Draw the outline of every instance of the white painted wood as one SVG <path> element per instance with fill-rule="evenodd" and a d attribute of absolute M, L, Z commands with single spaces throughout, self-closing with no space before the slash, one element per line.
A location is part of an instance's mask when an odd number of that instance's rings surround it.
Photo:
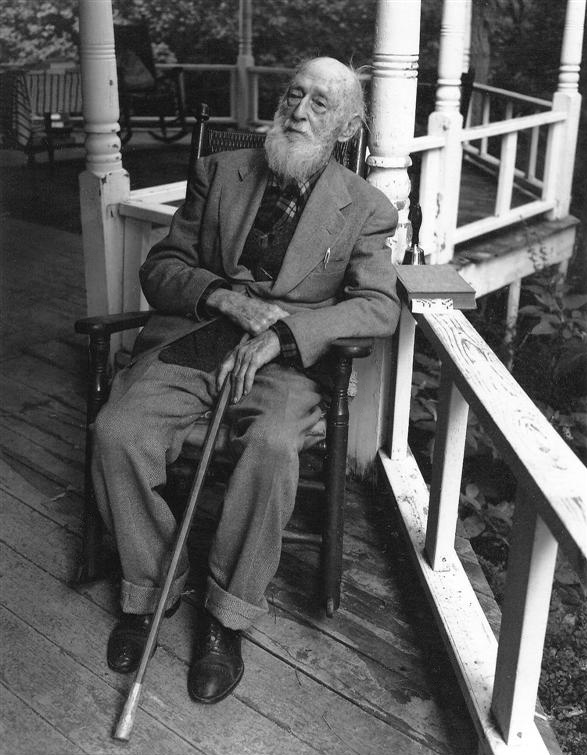
<path fill-rule="evenodd" d="M 512 755 L 512 749 L 507 746 L 495 724 L 491 711 L 491 700 L 497 651 L 497 643 L 466 574 L 456 555 L 447 571 L 433 571 L 424 554 L 428 490 L 411 452 L 404 459 L 392 460 L 381 450 L 379 456 L 383 471 L 392 491 L 389 502 L 396 507 L 413 559 L 435 615 L 464 697 L 480 740 L 480 752 L 492 755 Z M 528 737 L 515 751 L 517 755 L 547 755 L 548 750 L 536 728 L 533 724 L 528 731 Z"/>
<path fill-rule="evenodd" d="M 483 235 L 490 232 L 512 225 L 525 219 L 546 213 L 555 206 L 554 200 L 550 201 L 537 200 L 514 208 L 498 217 L 493 216 L 481 219 L 458 227 L 454 235 L 454 243 L 457 244 Z"/>
<path fill-rule="evenodd" d="M 357 477 L 373 481 L 375 472 L 374 461 L 378 450 L 384 441 L 389 419 L 389 386 L 393 370 L 392 350 L 391 339 L 375 339 L 373 353 L 369 358 L 356 360 L 353 365 L 357 378 L 358 392 L 349 407 L 348 468 Z"/>
<path fill-rule="evenodd" d="M 394 357 L 395 367 L 391 395 L 391 420 L 389 428 L 389 436 L 383 444 L 392 459 L 400 459 L 406 456 L 408 449 L 408 437 L 413 369 L 415 334 L 416 324 L 414 318 L 407 305 L 403 304 L 397 333 L 394 342 Z"/>
<path fill-rule="evenodd" d="M 86 169 L 96 175 L 101 176 L 113 171 L 122 171 L 118 120 L 119 115 L 118 89 L 112 18 L 112 10 L 110 0 L 80 0 L 79 9 L 80 41 L 80 63 L 84 125 L 86 135 Z"/>
<path fill-rule="evenodd" d="M 528 239 L 527 244 L 520 244 L 519 248 L 505 257 L 491 257 L 475 265 L 458 263 L 458 270 L 462 277 L 475 289 L 477 297 L 481 297 L 514 281 L 523 278 L 551 265 L 560 264 L 572 256 L 575 244 L 575 226 L 571 226 L 565 230 L 544 238 L 539 235 L 532 239 Z"/>
<path fill-rule="evenodd" d="M 471 37 L 472 33 L 472 24 L 473 0 L 464 0 L 465 4 L 465 26 L 463 44 L 463 52 L 462 73 L 468 73 L 470 66 Z"/>
<path fill-rule="evenodd" d="M 449 367 L 443 363 L 437 412 L 438 416 L 437 420 L 430 491 L 430 502 L 427 523 L 425 551 L 431 567 L 436 571 L 449 569 L 454 561 L 454 549 L 468 416 L 468 405 L 455 385 Z"/>
<path fill-rule="evenodd" d="M 494 95 L 522 103 L 531 104 L 550 110 L 553 103 L 549 100 L 528 95 L 496 87 L 482 83 L 474 83 L 473 90 L 489 95 Z M 489 118 L 483 122 L 489 122 Z"/>
<path fill-rule="evenodd" d="M 160 224 L 169 226 L 177 208 L 170 205 L 154 203 L 153 204 L 141 201 L 137 202 L 129 200 L 122 203 L 119 208 L 120 215 L 126 217 L 133 217 L 138 220 L 143 220 L 154 225 Z"/>
<path fill-rule="evenodd" d="M 558 540 L 570 563 L 581 579 L 587 583 L 587 469 L 517 383 L 461 312 L 455 311 L 442 314 L 428 314 L 416 315 L 416 320 L 442 360 L 448 360 L 454 371 L 455 383 L 499 451 L 531 498 L 538 512 Z"/>
<path fill-rule="evenodd" d="M 421 0 L 378 0 L 371 94 L 371 116 L 368 163 L 370 167 L 368 181 L 381 190 L 398 210 L 399 222 L 394 236 L 390 238 L 390 263 L 402 260 L 407 245 L 410 184 L 407 169 L 411 163 L 407 146 L 414 134 Z M 378 343 L 371 358 L 357 361 L 358 392 L 352 404 L 349 428 L 349 460 L 351 467 L 360 475 L 368 474 L 372 469 L 386 423 L 386 410 L 389 393 L 389 363 L 383 371 L 379 365 L 389 353 L 389 344 Z"/>
<path fill-rule="evenodd" d="M 517 331 L 517 322 L 519 307 L 522 280 L 520 278 L 515 280 L 509 285 L 508 290 L 506 317 L 506 326 L 503 340 L 507 355 L 505 362 L 507 367 L 511 372 L 513 365 L 513 355 L 512 344 Z"/>
<path fill-rule="evenodd" d="M 407 146 L 414 134 L 421 2 L 417 0 L 379 0 L 377 8 L 376 33 L 373 61 L 372 90 L 372 120 L 369 137 L 370 154 L 367 161 L 370 167 L 368 180 L 385 194 L 396 207 L 399 215 L 398 227 L 391 243 L 393 262 L 401 261 L 407 245 L 407 238 L 410 185 L 407 170 L 411 163 Z"/>
<path fill-rule="evenodd" d="M 477 126 L 473 126 L 463 130 L 462 137 L 464 141 L 470 141 L 484 137 L 492 137 L 516 131 L 520 131 L 531 128 L 535 126 L 563 122 L 566 118 L 566 114 L 564 110 L 560 109 L 553 110 L 526 116 L 519 116 L 508 121 L 498 121 Z"/>
<path fill-rule="evenodd" d="M 251 88 L 249 80 L 249 70 L 254 64 L 252 44 L 252 0 L 239 0 L 239 48 L 236 67 L 237 71 L 237 82 L 236 117 L 238 128 L 246 128 L 254 117 L 251 108 Z"/>
<path fill-rule="evenodd" d="M 79 0 L 81 74 L 86 154 L 86 171 L 80 175 L 80 203 L 88 315 L 120 311 L 122 303 L 122 263 L 123 225 L 117 210 L 119 202 L 128 197 L 130 189 L 128 174 L 124 171 L 121 160 L 118 119 L 119 114 L 111 3 L 107 0 Z"/>
<path fill-rule="evenodd" d="M 459 109 L 462 66 L 464 51 L 465 30 L 467 22 L 467 5 L 461 0 L 444 0 L 441 24 L 438 75 L 435 108 L 429 119 L 428 132 L 432 134 L 444 134 L 446 141 L 440 156 L 438 186 L 436 198 L 430 186 L 430 177 L 426 174 L 431 170 L 437 170 L 434 162 L 429 160 L 423 161 L 421 181 L 425 187 L 425 204 L 422 204 L 423 220 L 421 234 L 422 245 L 434 265 L 447 262 L 452 258 L 454 247 L 454 233 L 457 219 L 462 159 L 461 133 L 463 120 Z M 434 212 L 434 202 L 437 208 Z"/>
<path fill-rule="evenodd" d="M 538 126 L 531 129 L 531 137 L 529 153 L 528 157 L 527 178 L 531 183 L 537 180 L 536 170 L 539 142 L 540 130 Z"/>
<path fill-rule="evenodd" d="M 164 203 L 174 201 L 181 201 L 185 197 L 187 181 L 183 180 L 181 181 L 134 190 L 130 191 L 130 200 L 134 202 L 140 201 L 157 202 Z"/>
<path fill-rule="evenodd" d="M 517 499 L 514 525 L 511 535 L 506 582 L 492 702 L 492 709 L 505 742 L 516 746 L 527 739 L 529 728 L 533 726 L 533 715 L 537 695 L 543 649 L 557 550 L 557 542 L 537 513 L 532 499 L 522 493 Z"/>
<path fill-rule="evenodd" d="M 482 103 L 482 126 L 489 124 L 491 119 L 491 100 L 488 94 L 484 93 Z M 480 151 L 483 156 L 488 154 L 488 140 L 487 136 L 483 136 L 480 147 Z M 470 135 L 467 140 L 468 141 L 472 140 L 471 139 Z"/>
<path fill-rule="evenodd" d="M 511 207 L 511 202 L 513 193 L 514 175 L 516 161 L 517 141 L 517 131 L 504 135 L 501 146 L 500 165 L 495 205 L 495 214 L 498 218 L 508 213 Z"/>

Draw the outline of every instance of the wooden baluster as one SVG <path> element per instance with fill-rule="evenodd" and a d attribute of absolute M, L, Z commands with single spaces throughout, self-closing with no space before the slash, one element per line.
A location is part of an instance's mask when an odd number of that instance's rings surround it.
<path fill-rule="evenodd" d="M 531 139 L 528 160 L 527 176 L 530 181 L 536 181 L 536 172 L 538 149 L 539 143 L 540 127 L 536 126 L 531 131 Z"/>
<path fill-rule="evenodd" d="M 442 368 L 438 407 L 438 415 L 435 439 L 425 551 L 431 567 L 436 571 L 449 570 L 454 561 L 454 546 L 467 426 L 468 405 L 454 383 L 449 369 L 443 364 Z"/>
<path fill-rule="evenodd" d="M 495 205 L 495 215 L 498 217 L 510 211 L 513 192 L 514 174 L 515 170 L 518 132 L 514 131 L 506 134 L 502 137 L 498 181 Z"/>
<path fill-rule="evenodd" d="M 410 411 L 415 335 L 416 323 L 407 305 L 403 304 L 401 313 L 399 325 L 393 340 L 393 359 L 394 371 L 392 376 L 391 399 L 391 415 L 388 436 L 384 441 L 385 449 L 392 460 L 398 460 L 406 457 L 408 448 L 408 435 Z"/>
<path fill-rule="evenodd" d="M 557 552 L 557 542 L 537 513 L 532 499 L 524 495 L 518 495 L 513 529 L 511 535 L 506 581 L 492 702 L 492 711 L 507 745 L 523 744 L 533 721 L 541 666 L 541 661 Z"/>
<path fill-rule="evenodd" d="M 239 50 L 237 60 L 237 71 L 238 91 L 236 105 L 236 116 L 238 128 L 246 128 L 250 123 L 252 117 L 251 108 L 251 97 L 249 77 L 249 68 L 254 67 L 254 61 L 252 45 L 252 0 L 240 0 L 239 5 Z"/>

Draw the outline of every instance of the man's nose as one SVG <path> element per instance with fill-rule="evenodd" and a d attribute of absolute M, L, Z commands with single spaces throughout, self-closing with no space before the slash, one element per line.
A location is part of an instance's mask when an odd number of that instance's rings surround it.
<path fill-rule="evenodd" d="M 307 116 L 307 109 L 309 101 L 309 97 L 307 96 L 301 99 L 293 110 L 292 115 L 296 120 L 305 120 Z"/>

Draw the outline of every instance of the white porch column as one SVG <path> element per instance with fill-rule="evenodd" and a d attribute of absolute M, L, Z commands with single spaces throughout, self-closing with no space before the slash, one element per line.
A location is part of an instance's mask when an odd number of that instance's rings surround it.
<path fill-rule="evenodd" d="M 79 8 L 80 18 L 81 68 L 84 126 L 86 133 L 86 170 L 80 176 L 80 201 L 86 280 L 88 315 L 119 312 L 122 307 L 123 253 L 123 223 L 118 214 L 118 203 L 130 194 L 129 178 L 122 165 L 118 124 L 119 110 L 111 0 L 80 0 Z"/>
<path fill-rule="evenodd" d="M 251 119 L 251 99 L 250 80 L 247 68 L 254 66 L 254 60 L 252 48 L 252 0 L 240 0 L 239 5 L 239 51 L 237 59 L 237 110 L 236 115 L 238 128 L 247 128 Z"/>
<path fill-rule="evenodd" d="M 471 63 L 471 49 L 472 27 L 473 0 L 465 0 L 465 25 L 463 47 L 463 52 L 462 73 L 465 74 L 469 71 Z"/>
<path fill-rule="evenodd" d="M 454 232 L 456 228 L 460 183 L 462 152 L 460 137 L 462 126 L 462 116 L 460 112 L 460 91 L 465 42 L 465 33 L 469 10 L 464 0 L 445 0 L 443 5 L 435 111 L 429 117 L 428 134 L 441 134 L 445 140 L 444 149 L 425 153 L 422 163 L 420 195 L 423 217 L 420 239 L 423 247 L 435 264 L 446 263 L 452 258 L 454 247 Z"/>
<path fill-rule="evenodd" d="M 555 200 L 556 206 L 549 217 L 553 219 L 564 217 L 569 213 L 571 198 L 571 191 L 577 139 L 582 99 L 578 89 L 581 60 L 585 18 L 586 0 L 568 0 L 567 4 L 559 70 L 558 86 L 553 98 L 553 111 L 567 111 L 567 121 L 556 129 L 555 135 L 549 147 L 545 172 L 546 198 Z"/>
<path fill-rule="evenodd" d="M 399 220 L 397 231 L 390 240 L 390 262 L 401 262 L 407 245 L 410 183 L 407 170 L 411 163 L 407 146 L 414 133 L 421 7 L 421 0 L 379 0 L 376 21 L 376 34 L 373 67 L 371 109 L 372 113 L 368 162 L 370 169 L 369 182 L 384 192 L 398 210 Z M 367 360 L 357 360 L 359 391 L 351 406 L 349 434 L 349 458 L 355 472 L 363 476 L 369 471 L 382 441 L 387 425 L 391 359 L 389 342 L 377 342 L 373 356 Z"/>

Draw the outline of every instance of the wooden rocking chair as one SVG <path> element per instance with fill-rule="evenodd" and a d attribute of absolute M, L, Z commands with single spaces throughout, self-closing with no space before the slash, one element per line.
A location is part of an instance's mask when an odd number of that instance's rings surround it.
<path fill-rule="evenodd" d="M 322 493 L 325 504 L 325 513 L 321 534 L 285 530 L 283 541 L 321 545 L 321 588 L 323 604 L 327 615 L 331 617 L 340 603 L 348 425 L 348 393 L 353 359 L 368 356 L 372 349 L 372 339 L 337 339 L 331 347 L 333 367 L 332 381 L 334 388 L 327 401 L 328 409 L 307 436 L 306 449 L 323 460 L 320 468 L 315 472 L 316 464 L 305 465 L 302 459 L 299 489 Z M 109 342 L 111 334 L 143 326 L 149 317 L 149 312 L 134 312 L 119 315 L 85 318 L 75 323 L 76 332 L 89 336 L 89 353 L 90 375 L 87 408 L 85 527 L 83 554 L 79 577 L 81 582 L 99 577 L 99 551 L 102 532 L 102 525 L 94 500 L 90 470 L 92 447 L 92 425 L 99 410 L 108 397 L 108 381 Z M 264 134 L 229 130 L 220 131 L 208 127 L 208 109 L 204 104 L 197 116 L 193 132 L 188 174 L 188 183 L 193 172 L 196 159 L 212 152 L 263 145 Z M 207 420 L 201 420 L 196 424 L 184 445 L 180 459 L 168 468 L 168 489 L 188 492 L 190 485 L 186 473 L 197 459 L 206 434 Z M 365 136 L 363 130 L 350 142 L 337 145 L 335 153 L 338 160 L 359 174 L 364 170 Z M 216 481 L 226 476 L 226 470 L 214 473 L 214 465 L 229 465 L 227 449 L 228 430 L 224 427 L 219 434 L 211 473 Z"/>

